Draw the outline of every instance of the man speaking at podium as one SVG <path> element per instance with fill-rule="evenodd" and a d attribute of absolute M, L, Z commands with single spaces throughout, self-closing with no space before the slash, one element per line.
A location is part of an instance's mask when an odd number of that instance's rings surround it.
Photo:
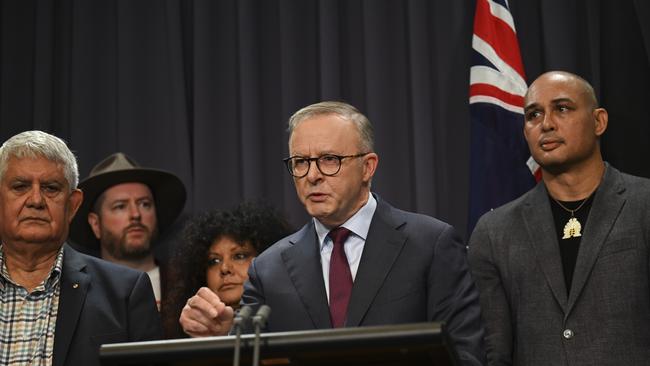
<path fill-rule="evenodd" d="M 434 321 L 444 321 L 463 365 L 480 365 L 484 363 L 483 336 L 477 290 L 470 276 L 466 259 L 466 249 L 452 226 L 431 217 L 398 210 L 370 192 L 371 181 L 380 160 L 374 150 L 373 131 L 369 120 L 353 106 L 338 102 L 323 102 L 300 109 L 289 120 L 289 157 L 284 161 L 293 178 L 299 198 L 312 218 L 301 230 L 276 243 L 252 262 L 241 304 L 256 307 L 266 304 L 272 309 L 266 330 L 272 332 Z M 208 289 L 203 288 L 189 300 L 179 319 L 184 330 L 191 337 L 228 334 L 233 321 L 233 311 Z"/>

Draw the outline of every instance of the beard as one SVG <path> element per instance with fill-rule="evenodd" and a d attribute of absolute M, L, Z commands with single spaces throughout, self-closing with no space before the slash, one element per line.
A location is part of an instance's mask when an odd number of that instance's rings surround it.
<path fill-rule="evenodd" d="M 131 225 L 124 229 L 120 235 L 117 235 L 109 231 L 103 231 L 101 238 L 101 247 L 109 253 L 113 258 L 123 260 L 141 260 L 150 255 L 152 250 L 151 243 L 157 239 L 158 233 L 157 228 L 151 231 L 146 226 L 139 224 Z M 145 231 L 144 238 L 137 241 L 140 243 L 132 243 L 133 239 L 129 239 L 127 231 L 134 227 L 139 227 Z"/>

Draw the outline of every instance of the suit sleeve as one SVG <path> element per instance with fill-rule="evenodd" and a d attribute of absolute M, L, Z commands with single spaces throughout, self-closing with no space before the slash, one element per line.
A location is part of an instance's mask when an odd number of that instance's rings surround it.
<path fill-rule="evenodd" d="M 263 290 L 262 286 L 258 278 L 256 262 L 256 258 L 254 258 L 250 265 L 248 270 L 248 274 L 249 278 L 244 284 L 244 291 L 240 303 L 243 305 L 248 305 L 252 307 L 256 310 L 257 308 L 265 303 L 264 299 Z"/>
<path fill-rule="evenodd" d="M 488 225 L 484 216 L 478 223 L 470 239 L 469 250 L 469 262 L 473 276 L 479 289 L 482 313 L 486 327 L 486 348 L 489 365 L 512 365 L 513 343 L 513 336 L 510 309 L 500 271 L 494 258 L 493 249 L 488 230 Z"/>
<path fill-rule="evenodd" d="M 248 280 L 244 284 L 244 291 L 240 303 L 241 306 L 246 305 L 253 307 L 253 314 L 256 314 L 258 308 L 265 303 L 263 288 L 257 273 L 256 258 L 254 258 L 248 270 Z M 243 325 L 242 330 L 243 333 L 252 333 L 253 331 L 251 324 Z"/>
<path fill-rule="evenodd" d="M 156 306 L 153 290 L 149 277 L 146 273 L 140 273 L 130 294 L 128 300 L 128 310 L 129 323 L 128 332 L 129 341 L 140 341 L 157 340 L 162 338 L 162 327 L 159 313 Z"/>
<path fill-rule="evenodd" d="M 454 343 L 462 365 L 485 365 L 485 353 L 483 345 L 484 330 L 481 321 L 479 298 L 478 292 L 469 272 L 466 248 L 452 226 L 447 225 L 437 239 L 434 256 L 434 261 L 429 274 L 428 308 L 433 310 L 429 315 L 429 320 L 444 320 L 451 338 Z"/>

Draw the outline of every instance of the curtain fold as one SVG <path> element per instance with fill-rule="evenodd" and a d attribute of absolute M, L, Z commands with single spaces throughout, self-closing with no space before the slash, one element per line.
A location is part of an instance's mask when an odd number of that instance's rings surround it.
<path fill-rule="evenodd" d="M 282 209 L 296 226 L 307 218 L 281 161 L 288 154 L 286 122 L 291 113 L 308 104 L 327 99 L 345 100 L 361 109 L 375 125 L 376 147 L 381 159 L 372 189 L 398 207 L 436 216 L 466 231 L 468 200 L 470 122 L 467 100 L 474 1 L 310 0 L 187 0 L 62 0 L 0 1 L 0 140 L 24 130 L 43 129 L 66 139 L 79 158 L 81 174 L 84 178 L 95 163 L 114 151 L 123 151 L 144 165 L 176 172 L 189 190 L 187 215 L 215 207 L 227 208 L 244 199 L 263 198 Z M 650 167 L 643 158 L 650 156 L 650 126 L 645 108 L 650 96 L 650 16 L 650 6 L 643 0 L 599 1 L 575 0 L 510 0 L 528 81 L 549 69 L 562 69 L 580 74 L 591 81 L 610 116 L 610 125 L 602 141 L 605 158 L 621 170 L 650 177 Z"/>

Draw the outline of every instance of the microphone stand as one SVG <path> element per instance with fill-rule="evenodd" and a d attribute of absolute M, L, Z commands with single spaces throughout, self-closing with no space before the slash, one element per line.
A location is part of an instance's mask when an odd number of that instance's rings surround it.
<path fill-rule="evenodd" d="M 254 345 L 253 360 L 252 366 L 258 366 L 259 364 L 260 332 L 261 328 L 265 326 L 271 311 L 271 308 L 267 305 L 262 305 L 258 310 L 256 314 L 252 320 L 255 331 Z"/>
<path fill-rule="evenodd" d="M 240 353 L 241 347 L 240 343 L 241 333 L 242 324 L 248 321 L 252 313 L 252 309 L 249 305 L 244 305 L 237 313 L 233 321 L 233 329 L 235 332 L 235 341 L 233 362 L 233 366 L 240 366 Z"/>

